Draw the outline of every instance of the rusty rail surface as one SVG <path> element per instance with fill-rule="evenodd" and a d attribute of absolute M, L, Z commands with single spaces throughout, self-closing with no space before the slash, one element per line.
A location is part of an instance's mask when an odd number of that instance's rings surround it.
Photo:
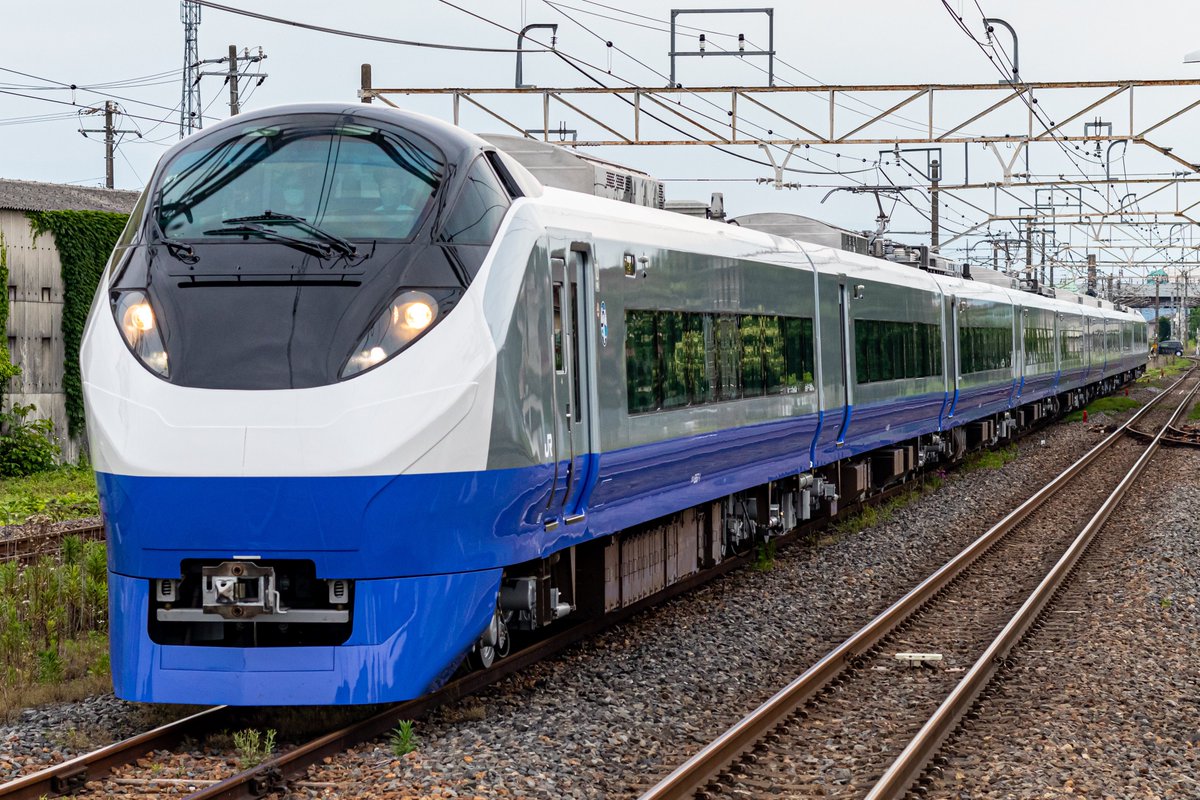
<path fill-rule="evenodd" d="M 131 763 L 149 752 L 173 747 L 186 737 L 196 737 L 220 726 L 229 714 L 229 706 L 217 706 L 77 757 L 32 774 L 21 777 L 0 785 L 0 798 L 15 800 L 36 800 L 50 796 L 72 794 L 83 787 L 85 783 L 106 776 L 113 768 Z"/>
<path fill-rule="evenodd" d="M 727 730 L 641 796 L 640 800 L 676 800 L 690 797 L 717 777 L 726 767 L 739 758 L 862 655 L 877 645 L 1051 497 L 1076 477 L 1079 473 L 1130 431 L 1131 426 L 1191 377 L 1195 370 L 1194 366 L 1166 390 L 1154 398 L 1108 436 L 930 576 L 849 638 L 828 653 L 801 675 Z"/>

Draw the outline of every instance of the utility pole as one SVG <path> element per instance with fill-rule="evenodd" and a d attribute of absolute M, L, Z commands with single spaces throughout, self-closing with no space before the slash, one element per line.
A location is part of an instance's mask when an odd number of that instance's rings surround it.
<path fill-rule="evenodd" d="M 229 47 L 229 72 L 227 80 L 229 85 L 230 99 L 230 115 L 233 116 L 239 113 L 238 79 L 237 50 L 236 45 L 231 44 Z"/>
<path fill-rule="evenodd" d="M 933 159 L 930 165 L 931 193 L 931 251 L 935 252 L 939 251 L 939 228 L 938 187 L 941 175 L 940 163 L 938 159 Z"/>
<path fill-rule="evenodd" d="M 134 130 L 119 130 L 115 128 L 115 117 L 119 112 L 117 104 L 113 101 L 106 101 L 104 108 L 104 129 L 79 129 L 80 133 L 87 137 L 87 133 L 104 133 L 105 150 L 106 178 L 105 186 L 110 189 L 114 188 L 114 158 L 116 139 L 116 134 L 135 133 L 140 139 L 141 133 Z M 97 113 L 99 109 L 89 109 L 88 113 Z"/>
<path fill-rule="evenodd" d="M 1097 257 L 1094 253 L 1087 256 L 1087 289 L 1086 294 L 1093 297 L 1097 296 L 1097 277 L 1096 273 L 1097 267 Z"/>
<path fill-rule="evenodd" d="M 199 72 L 197 78 L 207 76 L 222 76 L 229 88 L 229 96 L 230 116 L 236 116 L 240 111 L 239 79 L 250 74 L 241 70 L 241 64 L 247 65 L 260 62 L 268 58 L 260 46 L 257 54 L 251 54 L 247 47 L 241 56 L 238 55 L 236 45 L 230 44 L 228 50 L 228 56 L 220 59 L 207 59 L 197 63 L 201 65 L 212 64 L 228 64 L 227 70 L 219 72 Z M 255 86 L 259 85 L 269 76 L 265 73 L 255 73 L 257 80 Z"/>
<path fill-rule="evenodd" d="M 1188 342 L 1188 287 L 1189 271 L 1183 271 L 1183 292 L 1179 315 L 1181 332 L 1179 337 L 1186 349 Z"/>
<path fill-rule="evenodd" d="M 1046 231 L 1043 227 L 1040 231 L 1039 269 L 1039 288 L 1045 284 L 1046 276 L 1046 260 L 1045 256 L 1046 240 Z"/>

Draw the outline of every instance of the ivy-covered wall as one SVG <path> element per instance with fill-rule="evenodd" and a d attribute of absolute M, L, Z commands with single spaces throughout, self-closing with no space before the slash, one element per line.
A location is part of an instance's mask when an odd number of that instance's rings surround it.
<path fill-rule="evenodd" d="M 125 214 L 97 211 L 42 211 L 28 213 L 35 236 L 48 232 L 53 234 L 60 258 L 64 298 L 62 328 L 64 352 L 63 379 L 69 434 L 74 437 L 84 431 L 84 412 L 79 360 L 80 343 L 87 315 L 102 272 L 129 216 Z"/>
<path fill-rule="evenodd" d="M 0 295 L 0 332 L 6 331 L 9 315 L 9 303 L 7 290 L 8 282 L 8 252 L 4 238 L 3 233 L 0 233 L 0 287 L 5 290 Z M 20 372 L 20 368 L 12 363 L 6 336 L 0 336 L 0 407 L 2 407 L 4 393 L 8 386 L 9 381 Z"/>

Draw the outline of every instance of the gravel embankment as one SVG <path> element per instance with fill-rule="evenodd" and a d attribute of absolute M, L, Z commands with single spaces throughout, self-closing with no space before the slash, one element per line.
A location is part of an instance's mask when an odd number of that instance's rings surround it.
<path fill-rule="evenodd" d="M 1000 469 L 950 473 L 941 488 L 896 511 L 888 521 L 853 536 L 827 537 L 822 547 L 798 546 L 781 551 L 770 571 L 741 570 L 602 635 L 551 663 L 541 665 L 417 723 L 418 751 L 395 759 L 384 741 L 362 746 L 311 771 L 312 787 L 299 789 L 299 797 L 622 797 L 646 787 L 893 601 L 1102 437 L 1105 420 L 1094 416 L 1089 423 L 1062 424 L 1023 439 L 1019 458 Z M 143 708 L 107 697 L 44 708 L 0 730 L 0 778 L 16 764 L 56 761 L 84 749 L 76 740 L 90 714 L 103 721 L 97 728 L 113 739 L 145 728 Z"/>
<path fill-rule="evenodd" d="M 1059 425 L 1020 443 L 1020 457 L 1002 468 L 951 474 L 940 489 L 897 511 L 889 521 L 819 548 L 796 547 L 781 552 L 771 571 L 742 570 L 603 635 L 553 663 L 543 665 L 418 723 L 419 751 L 395 759 L 384 741 L 363 746 L 309 773 L 314 786 L 300 789 L 300 797 L 358 796 L 376 798 L 474 796 L 492 797 L 597 798 L 636 795 L 784 684 L 911 587 L 1102 437 L 1105 420 L 1095 418 L 1088 424 Z"/>
<path fill-rule="evenodd" d="M 866 658 L 863 667 L 845 675 L 838 686 L 809 705 L 805 719 L 793 721 L 778 741 L 757 754 L 756 763 L 738 765 L 723 796 L 736 797 L 777 789 L 790 798 L 855 798 L 865 796 L 1049 571 L 1075 536 L 1141 454 L 1143 446 L 1127 438 L 1117 441 L 1104 455 L 1087 466 L 1074 485 L 1050 499 L 989 550 L 965 574 L 928 603 L 906 629 L 893 633 L 879 650 Z M 895 661 L 897 652 L 937 653 L 942 659 L 932 668 L 912 667 Z"/>
<path fill-rule="evenodd" d="M 980 706 L 980 719 L 952 745 L 942 779 L 933 785 L 930 797 L 989 798 L 1065 796 L 1163 798 L 1200 798 L 1200 663 L 1197 659 L 1200 583 L 1200 480 L 1200 451 L 1166 449 L 1157 454 L 1134 492 L 1114 513 L 1079 573 L 1049 613 L 1045 629 L 1028 638 L 1014 653 L 1014 666 L 1005 671 L 993 698 Z"/>

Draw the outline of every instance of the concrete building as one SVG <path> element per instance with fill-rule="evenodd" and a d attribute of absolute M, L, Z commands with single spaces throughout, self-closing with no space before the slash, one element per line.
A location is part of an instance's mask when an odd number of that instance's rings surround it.
<path fill-rule="evenodd" d="M 34 417 L 51 419 L 63 448 L 63 459 L 72 462 L 78 461 L 82 441 L 69 439 L 63 383 L 64 350 L 62 328 L 63 284 L 59 254 L 52 234 L 44 233 L 35 240 L 27 211 L 91 210 L 129 213 L 137 198 L 138 192 L 0 179 L 0 233 L 7 256 L 9 316 L 7 324 L 7 339 L 12 361 L 22 369 L 5 390 L 4 405 L 7 410 L 10 403 L 34 404 L 37 410 Z"/>

